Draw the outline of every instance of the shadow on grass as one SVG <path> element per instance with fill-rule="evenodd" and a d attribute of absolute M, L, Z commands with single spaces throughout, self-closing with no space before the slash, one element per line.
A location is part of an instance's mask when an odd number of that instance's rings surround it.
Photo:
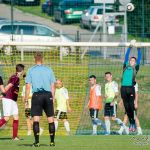
<path fill-rule="evenodd" d="M 12 138 L 8 137 L 1 137 L 0 140 L 6 140 L 17 141 L 21 141 L 25 139 L 19 138 L 19 140 L 12 140 Z"/>
<path fill-rule="evenodd" d="M 32 147 L 32 144 L 18 144 L 18 146 L 21 146 Z M 40 147 L 46 147 L 50 145 L 44 144 L 40 144 Z"/>

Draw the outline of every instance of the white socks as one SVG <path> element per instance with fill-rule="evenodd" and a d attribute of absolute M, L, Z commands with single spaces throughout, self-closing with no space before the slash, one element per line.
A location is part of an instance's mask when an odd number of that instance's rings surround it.
<path fill-rule="evenodd" d="M 58 128 L 58 121 L 56 120 L 54 121 L 55 127 L 55 132 Z"/>
<path fill-rule="evenodd" d="M 68 134 L 70 134 L 70 126 L 68 121 L 66 121 L 65 120 L 64 125 Z"/>
<path fill-rule="evenodd" d="M 97 125 L 95 124 L 93 124 L 93 134 L 92 132 L 93 135 L 97 135 Z"/>
<path fill-rule="evenodd" d="M 110 120 L 105 120 L 106 130 L 107 134 L 110 134 Z"/>

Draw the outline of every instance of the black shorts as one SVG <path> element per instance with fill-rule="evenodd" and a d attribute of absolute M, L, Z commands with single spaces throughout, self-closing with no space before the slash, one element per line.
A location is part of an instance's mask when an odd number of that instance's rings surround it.
<path fill-rule="evenodd" d="M 30 118 L 31 116 L 31 108 L 26 108 L 25 111 L 25 116 L 26 118 Z"/>
<path fill-rule="evenodd" d="M 33 92 L 32 101 L 31 110 L 31 114 L 32 118 L 34 116 L 42 116 L 42 113 L 44 109 L 44 113 L 45 111 L 47 117 L 51 117 L 54 116 L 54 113 L 53 100 L 51 92 L 35 92 L 34 94 Z"/>
<path fill-rule="evenodd" d="M 90 113 L 90 117 L 93 118 L 98 118 L 98 114 L 99 110 L 97 109 L 91 109 L 93 108 L 89 109 Z"/>
<path fill-rule="evenodd" d="M 56 110 L 55 113 L 54 117 L 58 119 L 67 119 L 67 113 L 65 112 L 61 112 L 63 111 Z"/>
<path fill-rule="evenodd" d="M 110 104 L 112 103 L 105 103 L 104 112 L 104 116 L 107 117 L 105 116 L 112 117 L 116 117 L 117 106 L 115 103 L 112 107 Z"/>

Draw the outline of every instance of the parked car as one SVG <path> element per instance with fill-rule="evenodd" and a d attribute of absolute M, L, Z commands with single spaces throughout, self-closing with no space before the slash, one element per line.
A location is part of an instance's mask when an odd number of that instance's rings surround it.
<path fill-rule="evenodd" d="M 63 0 L 59 2 L 58 6 L 54 7 L 54 19 L 55 21 L 59 21 L 61 24 L 65 24 L 66 22 L 79 21 L 81 18 L 81 16 L 84 10 L 88 8 L 92 3 L 92 0 L 83 0 L 85 1 L 77 0 Z"/>
<path fill-rule="evenodd" d="M 46 1 L 42 4 L 41 9 L 42 7 L 42 12 L 44 13 L 48 13 L 51 7 L 53 7 L 52 4 L 52 0 L 44 0 Z"/>
<path fill-rule="evenodd" d="M 40 5 L 40 0 L 14 0 L 14 2 L 13 0 L 14 4 L 19 5 L 30 6 L 34 6 L 32 5 L 36 6 L 34 5 Z M 2 2 L 7 3 L 11 3 L 11 0 L 2 0 Z"/>
<path fill-rule="evenodd" d="M 100 26 L 102 26 L 103 22 L 103 6 L 90 6 L 87 10 L 87 11 L 85 10 L 81 17 L 81 22 L 80 20 L 81 26 L 82 28 L 87 27 L 91 29 L 96 27 L 99 23 L 100 21 Z M 106 16 L 105 21 L 108 23 L 115 22 L 115 16 L 113 14 L 114 10 L 112 6 L 106 6 L 105 9 Z"/>
<path fill-rule="evenodd" d="M 13 24 L 13 32 L 12 29 L 11 21 L 1 21 L 0 24 L 0 41 L 3 42 L 8 42 L 12 40 L 12 33 L 13 35 L 13 41 L 22 42 L 20 41 L 27 42 L 72 42 L 73 40 L 66 36 L 61 35 L 53 29 L 49 27 L 44 25 L 31 22 L 18 21 L 14 21 Z M 24 51 L 33 51 L 37 50 L 41 51 L 42 49 L 42 51 L 48 47 L 36 47 L 26 46 L 22 47 L 18 46 L 15 48 L 20 51 L 23 48 Z M 64 54 L 65 55 L 67 54 L 69 50 L 67 49 L 65 49 Z M 2 46 L 1 48 L 5 50 L 6 48 L 6 46 Z M 10 53 L 9 50 L 8 53 Z"/>

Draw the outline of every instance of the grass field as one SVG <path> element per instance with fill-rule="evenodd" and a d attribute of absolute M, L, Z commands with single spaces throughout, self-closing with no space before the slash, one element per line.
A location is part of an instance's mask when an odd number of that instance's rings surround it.
<path fill-rule="evenodd" d="M 56 141 L 55 139 L 56 145 L 55 147 L 50 147 L 49 144 L 49 137 L 47 136 L 44 136 L 40 137 L 40 142 L 41 146 L 35 149 L 42 150 L 54 149 L 61 150 L 124 150 L 122 149 L 129 150 L 149 150 L 150 144 L 150 136 L 135 136 L 137 137 L 131 136 L 59 136 L 57 137 L 56 135 Z M 26 150 L 33 149 L 33 147 L 31 146 L 33 142 L 33 137 L 21 137 L 21 140 L 19 141 L 11 141 L 11 139 L 7 137 L 1 136 L 0 137 L 0 149 L 11 150 Z"/>

